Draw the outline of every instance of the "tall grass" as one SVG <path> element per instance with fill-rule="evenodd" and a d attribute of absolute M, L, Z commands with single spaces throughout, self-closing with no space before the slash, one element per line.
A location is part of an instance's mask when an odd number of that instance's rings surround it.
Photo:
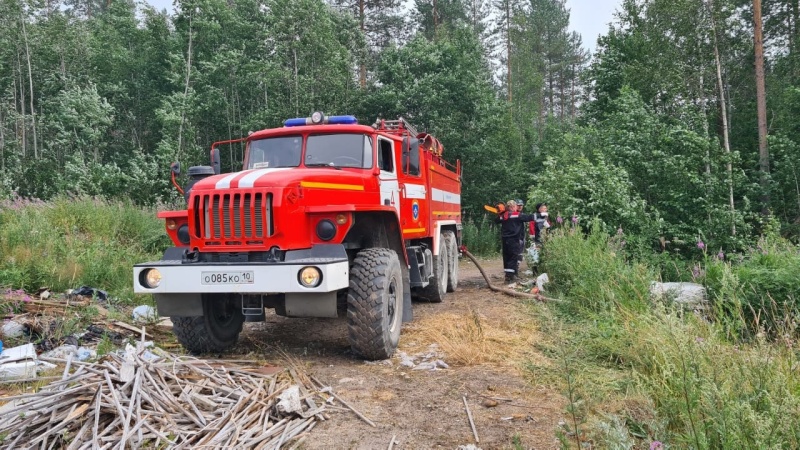
<path fill-rule="evenodd" d="M 649 300 L 647 285 L 656 271 L 616 255 L 606 236 L 592 232 L 588 236 L 567 231 L 553 234 L 545 246 L 542 261 L 562 302 L 552 304 L 549 310 L 551 324 L 544 334 L 553 337 L 546 347 L 556 359 L 562 354 L 571 354 L 569 364 L 580 368 L 569 372 L 570 378 L 550 369 L 552 377 L 560 377 L 564 386 L 581 386 L 592 415 L 586 431 L 600 448 L 627 448 L 634 439 L 641 448 L 657 442 L 673 448 L 800 448 L 800 382 L 797 375 L 796 336 L 791 314 L 772 321 L 772 335 L 782 339 L 770 340 L 770 333 L 755 333 L 747 339 L 730 331 L 732 322 L 754 329 L 752 318 L 764 315 L 757 301 L 748 298 L 757 284 L 762 290 L 775 285 L 761 281 L 781 279 L 785 267 L 778 262 L 785 257 L 762 262 L 758 255 L 747 256 L 742 266 L 711 260 L 705 269 L 714 273 L 713 306 L 703 314 L 686 312 L 667 304 Z M 548 371 L 547 367 L 531 367 L 538 374 Z M 791 298 L 792 293 L 778 289 L 784 298 Z M 797 252 L 796 248 L 786 247 L 784 251 Z"/>
<path fill-rule="evenodd" d="M 477 220 L 471 220 L 469 219 L 464 221 L 462 231 L 464 244 L 472 254 L 479 256 L 491 256 L 500 253 L 501 243 L 499 228 L 486 215 Z"/>
<path fill-rule="evenodd" d="M 142 209 L 131 204 L 88 198 L 69 198 L 63 197 L 48 202 L 30 201 L 18 198 L 0 203 L 0 285 L 19 289 L 34 290 L 45 286 L 56 291 L 87 285 L 108 291 L 111 296 L 127 300 L 132 299 L 132 266 L 136 263 L 159 258 L 162 250 L 170 244 L 161 223 L 155 216 L 155 212 Z"/>

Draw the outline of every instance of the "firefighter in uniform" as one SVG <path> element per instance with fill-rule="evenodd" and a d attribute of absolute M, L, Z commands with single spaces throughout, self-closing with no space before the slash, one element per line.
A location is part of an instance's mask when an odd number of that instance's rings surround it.
<path fill-rule="evenodd" d="M 518 278 L 519 256 L 522 251 L 522 244 L 520 236 L 525 227 L 525 222 L 529 222 L 534 220 L 533 215 L 520 213 L 517 209 L 517 205 L 514 200 L 510 200 L 507 204 L 506 210 L 499 214 L 495 221 L 501 224 L 501 232 L 505 278 L 505 282 L 513 282 Z"/>

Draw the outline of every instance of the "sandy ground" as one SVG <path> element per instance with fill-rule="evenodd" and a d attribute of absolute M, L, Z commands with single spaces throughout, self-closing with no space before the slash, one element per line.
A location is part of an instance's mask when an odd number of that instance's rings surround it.
<path fill-rule="evenodd" d="M 312 449 L 386 449 L 395 435 L 395 449 L 456 449 L 459 445 L 474 444 L 483 449 L 543 449 L 558 448 L 554 432 L 563 416 L 564 402 L 562 395 L 525 378 L 524 362 L 531 359 L 545 360 L 532 349 L 536 339 L 535 323 L 519 300 L 489 291 L 476 267 L 471 262 L 461 260 L 459 289 L 440 304 L 414 303 L 415 320 L 404 326 L 398 351 L 392 359 L 375 363 L 367 363 L 354 357 L 349 350 L 346 325 L 344 319 L 291 319 L 270 315 L 266 323 L 247 324 L 234 356 L 258 359 L 279 366 L 290 360 L 324 383 L 377 425 L 374 429 L 347 410 L 331 410 L 330 419 L 319 424 L 301 448 Z M 399 351 L 412 356 L 433 348 L 446 363 L 449 355 L 419 327 L 436 322 L 437 318 L 472 316 L 477 313 L 484 327 L 493 327 L 517 341 L 517 349 L 487 356 L 488 361 L 477 364 L 448 362 L 451 368 L 442 370 L 411 370 L 400 365 Z M 478 432 L 479 442 L 473 437 L 462 397 L 467 399 Z M 499 277 L 503 270 L 499 260 L 490 260 L 483 264 L 489 273 Z M 482 405 L 489 397 L 499 399 L 494 407 Z M 494 352 L 489 341 L 487 352 Z"/>

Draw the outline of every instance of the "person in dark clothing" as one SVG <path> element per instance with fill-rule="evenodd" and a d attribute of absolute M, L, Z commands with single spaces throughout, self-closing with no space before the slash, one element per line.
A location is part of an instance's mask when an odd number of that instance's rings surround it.
<path fill-rule="evenodd" d="M 520 238 L 521 233 L 525 231 L 525 222 L 529 222 L 534 220 L 534 215 L 521 213 L 517 209 L 517 203 L 512 200 L 507 203 L 506 211 L 502 213 L 495 219 L 495 223 L 501 223 L 501 233 L 505 279 L 506 282 L 512 282 L 516 280 L 518 276 L 519 260 L 519 255 L 522 251 L 522 244 Z"/>

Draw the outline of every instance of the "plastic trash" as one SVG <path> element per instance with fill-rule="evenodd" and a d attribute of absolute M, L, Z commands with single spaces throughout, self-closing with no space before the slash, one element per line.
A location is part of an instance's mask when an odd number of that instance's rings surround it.
<path fill-rule="evenodd" d="M 133 319 L 137 321 L 146 322 L 152 321 L 158 319 L 158 315 L 156 310 L 152 307 L 148 305 L 140 305 L 133 309 Z"/>
<path fill-rule="evenodd" d="M 528 249 L 527 251 L 529 256 L 533 262 L 534 263 L 538 263 L 539 261 L 539 251 L 535 244 L 532 244 Z"/>
<path fill-rule="evenodd" d="M 26 330 L 26 326 L 20 323 L 13 320 L 9 320 L 3 324 L 2 329 L 2 334 L 7 338 L 18 338 L 23 336 Z"/>
<path fill-rule="evenodd" d="M 543 286 L 548 283 L 549 283 L 549 277 L 547 273 L 541 273 L 536 279 L 536 285 L 539 290 L 540 291 L 544 291 L 544 290 Z"/>
<path fill-rule="evenodd" d="M 77 360 L 81 361 L 85 361 L 92 358 L 96 356 L 96 351 L 89 349 L 85 347 L 80 347 L 77 351 L 76 356 Z"/>
<path fill-rule="evenodd" d="M 87 286 L 82 286 L 72 291 L 70 295 L 76 295 L 95 298 L 96 297 L 99 301 L 107 301 L 107 294 L 105 291 L 95 288 Z"/>
<path fill-rule="evenodd" d="M 0 352 L 0 380 L 30 379 L 36 377 L 37 369 L 36 352 L 33 344 L 29 343 L 24 345 L 5 349 Z"/>

